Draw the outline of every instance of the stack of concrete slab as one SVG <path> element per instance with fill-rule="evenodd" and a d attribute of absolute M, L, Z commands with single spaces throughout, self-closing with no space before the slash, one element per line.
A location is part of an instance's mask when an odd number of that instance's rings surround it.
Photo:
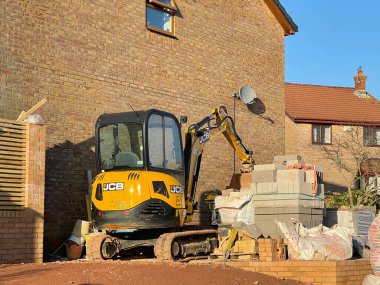
<path fill-rule="evenodd" d="M 250 213 L 255 216 L 248 219 L 253 221 L 263 232 L 265 236 L 277 237 L 281 236 L 280 232 L 277 228 L 275 220 L 287 223 L 290 227 L 292 224 L 292 219 L 298 220 L 307 228 L 317 226 L 323 222 L 324 195 L 323 172 L 322 167 L 307 165 L 300 155 L 286 155 L 284 156 L 275 156 L 273 164 L 255 165 L 252 173 L 242 175 L 240 186 L 240 192 L 235 192 L 229 193 L 229 196 L 235 197 L 248 195 L 252 197 L 251 201 L 243 207 L 252 207 L 253 209 L 245 212 Z M 246 179 L 248 174 L 251 179 Z M 251 184 L 246 182 L 250 180 Z"/>
<path fill-rule="evenodd" d="M 337 209 L 327 209 L 326 212 L 323 223 L 325 226 L 330 227 L 336 224 L 343 226 L 349 229 L 351 233 L 359 237 L 368 245 L 368 232 L 372 222 L 375 218 L 376 208 L 375 206 L 368 206 L 360 208 L 352 209 L 347 208 Z"/>

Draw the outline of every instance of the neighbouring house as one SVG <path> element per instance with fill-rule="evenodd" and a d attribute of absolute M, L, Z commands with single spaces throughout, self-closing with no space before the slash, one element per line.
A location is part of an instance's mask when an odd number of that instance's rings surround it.
<path fill-rule="evenodd" d="M 366 77 L 360 67 L 356 76 L 354 76 L 355 88 L 286 83 L 285 88 L 285 132 L 286 136 L 285 151 L 288 154 L 298 153 L 302 155 L 307 162 L 323 166 L 324 170 L 325 191 L 341 191 L 346 189 L 347 184 L 332 161 L 326 159 L 325 153 L 321 150 L 321 146 L 326 145 L 334 145 L 334 138 L 339 137 L 341 133 L 351 131 L 354 127 L 358 128 L 363 146 L 370 148 L 371 152 L 375 155 L 374 159 L 380 158 L 380 102 L 366 91 Z M 354 186 L 358 188 L 360 184 Z"/>
<path fill-rule="evenodd" d="M 88 188 L 86 173 L 88 169 L 95 170 L 94 153 L 94 128 L 96 120 L 102 113 L 120 112 L 152 108 L 163 109 L 178 116 L 187 114 L 189 124 L 200 120 L 209 114 L 213 107 L 224 104 L 233 115 L 233 96 L 243 84 L 247 84 L 254 88 L 266 110 L 267 121 L 256 115 L 240 102 L 236 103 L 237 130 L 247 146 L 254 150 L 255 160 L 259 163 L 271 162 L 274 156 L 283 154 L 285 149 L 284 112 L 284 37 L 296 33 L 297 27 L 278 0 L 247 0 L 234 3 L 212 0 L 192 1 L 188 0 L 164 1 L 159 0 L 99 1 L 25 1 L 5 0 L 0 2 L 0 98 L 0 117 L 7 119 L 16 119 L 22 110 L 27 110 L 44 97 L 49 101 L 37 112 L 46 120 L 46 171 L 45 196 L 39 198 L 45 203 L 44 220 L 44 251 L 45 255 L 53 252 L 68 236 L 78 218 L 86 219 L 85 194 Z M 199 191 L 220 188 L 227 186 L 234 169 L 234 152 L 220 136 L 208 145 L 204 154 L 198 186 Z M 2 253 L 0 248 L 0 263 L 12 262 L 12 256 Z"/>

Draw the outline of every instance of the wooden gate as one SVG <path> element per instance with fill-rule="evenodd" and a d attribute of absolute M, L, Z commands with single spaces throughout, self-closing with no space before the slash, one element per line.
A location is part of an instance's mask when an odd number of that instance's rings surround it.
<path fill-rule="evenodd" d="M 26 124 L 21 122 L 10 120 L 0 119 L 0 210 L 22 210 L 26 205 L 26 192 L 25 188 L 26 166 Z"/>

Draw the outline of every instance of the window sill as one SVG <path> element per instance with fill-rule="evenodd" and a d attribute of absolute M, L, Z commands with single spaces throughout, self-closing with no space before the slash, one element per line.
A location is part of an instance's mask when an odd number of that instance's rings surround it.
<path fill-rule="evenodd" d="M 172 38 L 174 39 L 178 39 L 177 38 L 174 34 L 174 33 L 169 32 L 152 26 L 147 25 L 146 28 L 151 31 L 155 33 L 161 34 Z"/>
<path fill-rule="evenodd" d="M 316 142 L 312 142 L 312 145 L 332 145 L 332 143 L 324 143 Z"/>

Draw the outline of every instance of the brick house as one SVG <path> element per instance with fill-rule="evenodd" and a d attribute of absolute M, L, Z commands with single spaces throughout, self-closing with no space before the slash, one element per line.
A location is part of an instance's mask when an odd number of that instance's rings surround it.
<path fill-rule="evenodd" d="M 330 191 L 344 190 L 347 185 L 338 169 L 331 161 L 327 160 L 320 146 L 326 144 L 334 144 L 334 138 L 338 137 L 344 132 L 350 131 L 353 127 L 358 128 L 364 145 L 371 149 L 376 158 L 380 158 L 380 102 L 366 91 L 366 77 L 360 67 L 357 75 L 354 76 L 355 88 L 345 87 L 341 87 L 286 83 L 285 88 L 285 132 L 286 136 L 285 143 L 285 153 L 290 154 L 297 153 L 302 155 L 307 162 L 323 166 L 324 172 L 325 190 Z"/>
<path fill-rule="evenodd" d="M 207 116 L 213 106 L 223 105 L 233 112 L 233 95 L 243 83 L 252 86 L 266 106 L 266 115 L 272 119 L 271 123 L 252 113 L 240 101 L 236 105 L 237 130 L 248 147 L 254 150 L 255 159 L 259 163 L 271 162 L 274 155 L 284 154 L 284 36 L 294 34 L 298 29 L 278 0 L 247 0 L 227 4 L 223 1 L 206 0 L 198 1 L 183 0 L 169 1 L 154 0 L 106 1 L 44 1 L 0 1 L 0 17 L 2 21 L 0 33 L 0 117 L 7 119 L 16 119 L 22 110 L 26 110 L 43 98 L 48 98 L 48 103 L 37 112 L 46 120 L 46 176 L 44 246 L 45 254 L 51 253 L 66 239 L 78 218 L 86 219 L 85 194 L 87 190 L 86 169 L 94 169 L 94 127 L 97 117 L 103 113 L 119 112 L 153 108 L 163 109 L 178 116 L 187 115 L 191 124 Z M 197 189 L 204 190 L 226 187 L 234 169 L 233 152 L 220 136 L 207 147 Z"/>

